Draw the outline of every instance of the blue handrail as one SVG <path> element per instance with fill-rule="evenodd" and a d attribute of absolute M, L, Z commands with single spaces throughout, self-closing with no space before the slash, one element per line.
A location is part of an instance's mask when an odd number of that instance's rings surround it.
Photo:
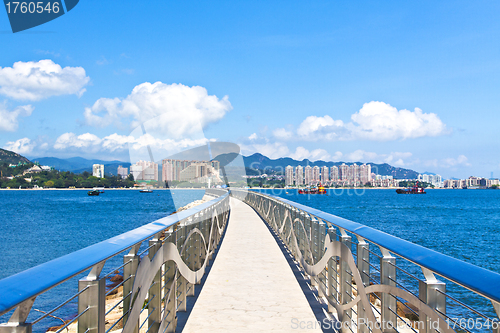
<path fill-rule="evenodd" d="M 194 207 L 155 221 L 130 231 L 42 264 L 11 276 L 0 280 L 0 316 L 8 312 L 26 300 L 33 298 L 104 261 L 149 238 L 184 219 L 201 211 L 226 198 L 230 194 L 226 193 L 224 195 Z"/>
<path fill-rule="evenodd" d="M 413 243 L 370 227 L 297 203 L 280 197 L 269 195 L 272 198 L 293 206 L 346 230 L 386 249 L 419 266 L 426 268 L 433 272 L 491 300 L 500 303 L 500 274 L 474 265 Z"/>

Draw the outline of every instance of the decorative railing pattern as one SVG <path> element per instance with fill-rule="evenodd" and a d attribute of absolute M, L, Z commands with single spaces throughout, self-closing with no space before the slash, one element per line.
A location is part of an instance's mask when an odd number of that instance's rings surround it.
<path fill-rule="evenodd" d="M 244 201 L 255 209 L 276 233 L 309 278 L 311 286 L 317 289 L 319 297 L 327 302 L 328 310 L 336 317 L 339 331 L 346 332 L 500 332 L 498 317 L 500 313 L 500 274 L 483 269 L 357 223 L 281 198 L 252 191 L 232 190 L 231 195 Z M 442 277 L 455 287 L 465 288 L 492 302 L 497 317 L 488 316 L 446 292 L 446 283 L 437 279 L 436 274 Z M 447 306 L 461 307 L 473 317 L 462 320 L 447 314 Z M 408 272 L 409 265 L 418 270 L 418 275 Z M 470 319 L 475 322 L 471 325 Z"/>
<path fill-rule="evenodd" d="M 149 332 L 154 333 L 174 332 L 177 325 L 177 311 L 186 311 L 186 297 L 194 295 L 195 290 L 194 285 L 200 283 L 211 258 L 219 244 L 229 216 L 229 196 L 226 190 L 217 190 L 206 193 L 215 199 L 195 207 L 164 218 L 123 234 L 4 279 L 0 281 L 0 320 L 14 310 L 7 323 L 0 324 L 0 333 L 22 332 L 27 333 L 37 330 L 35 325 L 49 318 L 56 318 L 57 311 L 76 299 L 78 303 L 78 311 L 75 317 L 58 328 L 57 332 L 72 328 L 79 333 L 106 333 L 121 329 L 123 333 Z M 36 297 L 90 269 L 87 276 L 78 281 L 78 292 L 50 311 L 35 310 L 42 314 L 32 322 L 27 321 Z M 102 273 L 106 263 L 124 253 L 123 264 L 118 267 L 112 267 L 106 275 Z M 118 272 L 122 274 L 122 281 L 106 291 L 106 282 L 109 277 Z M 123 294 L 112 304 L 106 304 L 106 297 L 118 293 Z"/>

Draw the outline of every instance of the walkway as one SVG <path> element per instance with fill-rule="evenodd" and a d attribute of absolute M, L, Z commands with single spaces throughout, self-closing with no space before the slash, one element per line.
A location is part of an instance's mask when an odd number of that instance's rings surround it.
<path fill-rule="evenodd" d="M 251 207 L 231 197 L 231 213 L 225 237 L 205 283 L 184 328 L 183 332 L 299 332 L 321 332 L 321 328 L 311 329 L 316 320 L 310 306 L 277 243 L 264 223 Z M 299 325 L 306 328 L 309 323 L 309 329 L 300 330 Z"/>

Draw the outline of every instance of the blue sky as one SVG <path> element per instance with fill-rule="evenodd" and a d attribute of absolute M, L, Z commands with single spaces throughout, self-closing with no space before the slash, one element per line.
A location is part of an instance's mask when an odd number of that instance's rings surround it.
<path fill-rule="evenodd" d="M 445 177 L 500 176 L 500 156 L 498 152 L 500 65 L 500 3 L 491 1 L 403 2 L 263 1 L 199 2 L 179 1 L 117 2 L 82 0 L 72 11 L 49 23 L 15 34 L 11 32 L 6 12 L 0 10 L 0 146 L 33 157 L 49 156 L 64 157 L 76 156 L 129 160 L 129 147 L 144 142 L 130 134 L 140 123 L 149 121 L 164 133 L 153 142 L 162 150 L 169 144 L 178 148 L 198 144 L 200 137 L 238 143 L 246 154 L 260 152 L 272 158 L 287 156 L 340 161 L 383 162 L 416 170 L 440 173 Z"/>

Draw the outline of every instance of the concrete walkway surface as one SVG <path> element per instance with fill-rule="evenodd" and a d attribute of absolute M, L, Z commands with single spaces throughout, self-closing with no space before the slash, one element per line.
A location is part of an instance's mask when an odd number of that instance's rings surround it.
<path fill-rule="evenodd" d="M 265 224 L 252 208 L 237 199 L 231 198 L 231 212 L 226 233 L 210 272 L 182 332 L 321 332 L 321 328 L 315 326 L 316 318 L 289 265 L 274 238 Z"/>

